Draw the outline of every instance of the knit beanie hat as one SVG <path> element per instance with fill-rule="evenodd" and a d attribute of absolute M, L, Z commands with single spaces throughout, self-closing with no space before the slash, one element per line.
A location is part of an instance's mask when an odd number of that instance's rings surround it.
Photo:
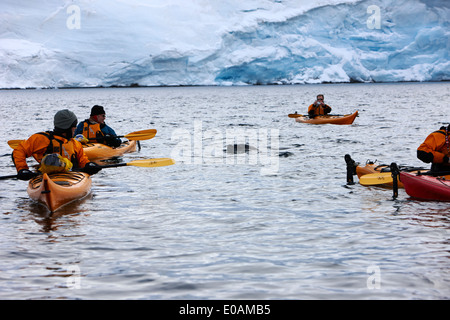
<path fill-rule="evenodd" d="M 66 130 L 76 126 L 77 124 L 77 118 L 75 114 L 69 110 L 68 109 L 64 109 L 57 112 L 54 117 L 54 127 L 57 128 Z"/>
<path fill-rule="evenodd" d="M 91 110 L 91 112 L 90 116 L 93 116 L 105 114 L 105 112 L 103 106 L 95 105 L 94 105 Z"/>

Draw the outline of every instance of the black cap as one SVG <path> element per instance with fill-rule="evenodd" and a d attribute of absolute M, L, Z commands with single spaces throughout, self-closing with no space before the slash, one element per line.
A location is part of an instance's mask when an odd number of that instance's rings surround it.
<path fill-rule="evenodd" d="M 105 112 L 103 106 L 95 105 L 94 105 L 91 110 L 91 112 L 90 116 L 100 115 L 105 114 Z"/>

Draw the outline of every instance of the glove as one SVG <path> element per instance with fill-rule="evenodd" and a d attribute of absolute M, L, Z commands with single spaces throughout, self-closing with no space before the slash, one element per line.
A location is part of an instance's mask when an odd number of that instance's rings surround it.
<path fill-rule="evenodd" d="M 104 136 L 105 144 L 112 147 L 116 147 L 120 146 L 121 142 L 121 140 L 115 137 L 108 134 L 107 134 Z"/>
<path fill-rule="evenodd" d="M 82 170 L 84 172 L 90 175 L 93 175 L 97 173 L 102 170 L 102 167 L 93 162 L 88 162 Z"/>
<path fill-rule="evenodd" d="M 36 173 L 29 171 L 31 170 L 26 169 L 22 169 L 18 172 L 17 177 L 18 179 L 23 180 L 29 180 L 37 175 Z"/>

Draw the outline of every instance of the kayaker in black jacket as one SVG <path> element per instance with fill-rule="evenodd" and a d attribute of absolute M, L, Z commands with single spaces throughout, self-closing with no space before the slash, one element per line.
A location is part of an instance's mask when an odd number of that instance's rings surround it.
<path fill-rule="evenodd" d="M 418 147 L 417 152 L 417 157 L 421 160 L 426 163 L 432 163 L 431 167 L 431 171 L 440 172 L 445 172 L 450 171 L 450 165 L 449 161 L 450 155 L 450 123 L 447 127 L 443 126 L 439 130 L 434 132 L 427 136 L 424 142 Z"/>

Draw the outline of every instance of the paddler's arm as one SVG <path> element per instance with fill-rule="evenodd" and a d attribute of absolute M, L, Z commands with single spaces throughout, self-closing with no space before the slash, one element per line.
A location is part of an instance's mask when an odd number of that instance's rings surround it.
<path fill-rule="evenodd" d="M 417 152 L 417 157 L 421 160 L 426 163 L 449 163 L 449 158 L 445 154 L 435 150 L 442 148 L 443 143 L 445 143 L 445 139 L 442 139 L 442 143 L 437 135 L 441 133 L 436 132 L 429 135 L 422 144 L 418 147 Z"/>
<path fill-rule="evenodd" d="M 18 172 L 23 169 L 29 169 L 26 159 L 29 157 L 34 156 L 38 162 L 42 159 L 42 156 L 47 148 L 49 141 L 47 138 L 42 135 L 38 134 L 34 134 L 29 138 L 21 142 L 17 148 L 13 150 L 12 156 L 15 167 Z"/>
<path fill-rule="evenodd" d="M 101 129 L 105 136 L 105 141 L 106 139 L 107 144 L 113 147 L 117 147 L 121 145 L 122 142 L 120 138 L 117 138 L 117 134 L 116 133 L 112 128 L 105 124 Z"/>
<path fill-rule="evenodd" d="M 18 179 L 23 180 L 28 180 L 35 176 L 36 174 L 30 171 L 26 159 L 31 156 L 34 156 L 37 161 L 39 162 L 46 149 L 49 142 L 43 135 L 35 134 L 28 139 L 21 142 L 17 148 L 13 150 L 12 156 L 13 162 L 15 166 L 18 173 Z"/>

